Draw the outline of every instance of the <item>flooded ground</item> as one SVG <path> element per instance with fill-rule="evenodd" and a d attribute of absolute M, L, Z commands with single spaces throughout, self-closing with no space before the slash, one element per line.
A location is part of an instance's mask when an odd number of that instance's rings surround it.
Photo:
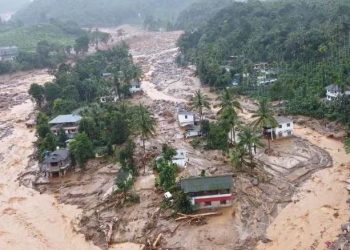
<path fill-rule="evenodd" d="M 30 188 L 19 186 L 17 179 L 19 174 L 25 169 L 28 164 L 30 155 L 33 153 L 33 143 L 35 139 L 34 131 L 26 129 L 25 122 L 26 120 L 34 110 L 34 106 L 26 93 L 31 83 L 35 82 L 41 84 L 53 78 L 43 70 L 4 76 L 0 77 L 1 101 L 6 100 L 6 106 L 0 110 L 1 137 L 0 148 L 0 169 L 1 173 L 0 178 L 0 249 L 98 249 L 93 245 L 85 241 L 83 235 L 75 233 L 73 227 L 75 218 L 81 212 L 77 208 L 61 204 L 53 197 L 49 195 L 42 195 Z"/>
<path fill-rule="evenodd" d="M 140 197 L 140 203 L 121 204 L 118 197 L 105 198 L 113 183 L 114 178 L 120 166 L 114 163 L 97 160 L 91 161 L 84 172 L 72 172 L 63 178 L 54 180 L 50 185 L 41 185 L 38 192 L 20 185 L 16 180 L 29 164 L 27 171 L 35 168 L 37 164 L 29 159 L 33 151 L 34 132 L 25 128 L 25 121 L 35 109 L 26 92 L 32 82 L 43 83 L 52 79 L 45 71 L 35 71 L 1 78 L 0 155 L 0 249 L 140 249 L 141 245 L 155 239 L 161 232 L 163 236 L 161 243 L 162 248 L 181 249 L 254 249 L 259 241 L 258 249 L 324 249 L 324 242 L 335 238 L 340 231 L 340 225 L 349 218 L 346 204 L 347 194 L 343 180 L 347 178 L 349 158 L 345 153 L 341 143 L 302 126 L 296 126 L 295 138 L 272 142 L 273 155 L 268 156 L 261 149 L 256 156 L 264 165 L 266 172 L 257 172 L 255 176 L 237 173 L 236 180 L 236 201 L 234 207 L 220 210 L 223 215 L 210 218 L 202 225 L 177 224 L 169 213 L 159 209 L 163 195 L 154 188 L 155 176 L 150 163 L 147 167 L 146 174 L 138 176 L 133 191 Z M 210 175 L 232 173 L 232 169 L 226 157 L 219 151 L 206 151 L 193 148 L 188 141 L 183 139 L 183 133 L 176 121 L 176 109 L 185 107 L 195 91 L 201 87 L 191 68 L 180 68 L 174 63 L 177 52 L 176 41 L 182 32 L 145 32 L 133 27 L 125 26 L 126 35 L 122 38 L 117 36 L 117 29 L 101 29 L 111 32 L 114 42 L 124 39 L 130 46 L 132 54 L 145 73 L 142 84 L 144 95 L 133 98 L 134 103 L 142 103 L 150 108 L 158 122 L 157 135 L 147 142 L 147 151 L 150 156 L 158 155 L 163 142 L 177 148 L 183 148 L 188 151 L 190 160 L 188 167 L 180 172 L 180 176 L 199 175 L 203 169 Z M 244 113 L 240 114 L 243 119 L 249 120 L 251 111 L 257 107 L 250 100 L 242 99 Z M 106 232 L 113 221 L 114 228 L 110 247 L 106 242 Z M 215 103 L 216 95 L 203 87 L 204 92 L 209 96 L 211 103 Z M 205 112 L 205 117 L 215 119 L 215 109 Z M 99 248 L 88 241 L 93 241 Z"/>
<path fill-rule="evenodd" d="M 295 134 L 308 140 L 315 145 L 319 145 L 331 155 L 333 159 L 333 168 L 323 170 L 316 173 L 298 189 L 298 191 L 293 198 L 296 202 L 290 204 L 282 210 L 274 221 L 269 227 L 267 231 L 267 237 L 271 239 L 271 243 L 266 245 L 260 244 L 258 249 L 326 249 L 326 242 L 335 240 L 340 232 L 340 225 L 348 220 L 350 215 L 348 206 L 346 202 L 349 197 L 348 192 L 345 188 L 345 180 L 348 178 L 350 166 L 350 157 L 345 151 L 342 143 L 326 137 L 311 129 L 300 126 L 295 126 Z"/>

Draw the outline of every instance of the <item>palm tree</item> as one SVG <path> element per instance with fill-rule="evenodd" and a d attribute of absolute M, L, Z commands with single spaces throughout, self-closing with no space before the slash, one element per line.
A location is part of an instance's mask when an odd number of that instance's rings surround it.
<path fill-rule="evenodd" d="M 230 136 L 231 144 L 235 144 L 236 142 L 236 133 L 235 131 L 236 127 L 239 123 L 238 115 L 237 114 L 235 110 L 231 107 L 224 109 L 222 113 L 221 114 L 221 118 L 224 122 L 224 123 L 228 125 L 230 133 Z"/>
<path fill-rule="evenodd" d="M 235 168 L 240 169 L 244 166 L 248 166 L 249 164 L 248 159 L 247 159 L 249 155 L 245 147 L 238 146 L 230 152 L 230 161 L 231 165 Z"/>
<path fill-rule="evenodd" d="M 235 128 L 238 122 L 238 120 L 237 109 L 241 110 L 241 106 L 239 102 L 240 101 L 235 100 L 232 91 L 225 89 L 222 93 L 219 98 L 220 104 L 219 102 L 220 109 L 218 112 L 221 116 L 221 117 L 229 126 L 230 131 L 231 135 L 231 144 L 236 142 L 235 137 Z"/>
<path fill-rule="evenodd" d="M 145 172 L 145 158 L 146 152 L 145 141 L 151 137 L 153 137 L 155 133 L 156 121 L 148 110 L 148 109 L 143 106 L 140 104 L 135 115 L 135 119 L 136 129 L 140 136 L 142 141 L 143 150 L 143 154 L 144 174 Z"/>
<path fill-rule="evenodd" d="M 261 137 L 256 131 L 256 130 L 250 127 L 244 127 L 239 135 L 240 140 L 239 145 L 239 147 L 243 147 L 244 148 L 248 151 L 249 155 L 250 163 L 252 167 L 253 165 L 253 147 L 255 152 L 257 147 L 263 147 L 263 143 L 261 141 Z"/>
<path fill-rule="evenodd" d="M 257 128 L 271 128 L 271 138 L 272 136 L 272 128 L 274 128 L 278 126 L 278 124 L 274 116 L 272 108 L 268 100 L 266 99 L 262 99 L 259 101 L 259 105 L 258 109 L 252 117 L 257 119 L 253 122 L 254 127 Z M 268 142 L 268 148 L 270 151 L 270 136 L 267 136 Z"/>
<path fill-rule="evenodd" d="M 237 109 L 241 110 L 241 106 L 239 102 L 235 99 L 233 94 L 231 90 L 225 89 L 221 94 L 219 98 L 220 103 L 219 104 L 220 107 L 219 114 L 225 111 L 225 109 L 233 109 L 236 111 Z"/>
<path fill-rule="evenodd" d="M 196 109 L 199 113 L 200 117 L 200 121 L 202 121 L 203 113 L 203 109 L 205 108 L 210 109 L 210 105 L 208 99 L 208 98 L 206 95 L 202 94 L 201 90 L 197 90 L 195 93 L 195 94 L 190 103 L 190 105 L 192 109 Z"/>

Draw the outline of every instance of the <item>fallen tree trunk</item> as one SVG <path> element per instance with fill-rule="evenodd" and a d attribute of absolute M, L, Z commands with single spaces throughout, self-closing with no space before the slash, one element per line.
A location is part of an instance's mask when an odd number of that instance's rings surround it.
<path fill-rule="evenodd" d="M 156 248 L 159 242 L 162 237 L 162 234 L 160 233 L 154 242 L 152 246 L 154 247 L 152 248 Z"/>
<path fill-rule="evenodd" d="M 197 214 L 191 215 L 187 215 L 179 213 L 177 214 L 181 216 L 181 217 L 176 218 L 175 221 L 179 221 L 183 220 L 192 219 L 202 218 L 206 217 L 211 216 L 221 215 L 223 213 L 217 212 L 211 212 L 209 213 Z"/>

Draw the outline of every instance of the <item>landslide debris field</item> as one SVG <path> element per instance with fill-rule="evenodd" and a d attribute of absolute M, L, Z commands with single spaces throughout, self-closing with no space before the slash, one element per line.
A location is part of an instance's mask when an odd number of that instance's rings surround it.
<path fill-rule="evenodd" d="M 256 168 L 251 175 L 233 171 L 227 159 L 218 151 L 202 151 L 194 148 L 185 140 L 176 120 L 176 112 L 177 108 L 186 106 L 192 95 L 201 86 L 192 68 L 180 68 L 174 63 L 177 54 L 176 41 L 182 32 L 151 33 L 125 26 L 126 35 L 125 40 L 129 44 L 135 61 L 142 66 L 144 73 L 142 84 L 144 94 L 133 99 L 135 103 L 142 103 L 149 107 L 158 121 L 157 136 L 147 141 L 148 159 L 159 155 L 163 143 L 167 143 L 176 148 L 185 148 L 189 153 L 189 165 L 179 176 L 198 175 L 204 170 L 211 175 L 232 173 L 235 177 L 235 203 L 232 208 L 222 209 L 222 215 L 209 218 L 199 225 L 180 224 L 171 216 L 171 212 L 161 210 L 160 205 L 163 194 L 156 191 L 154 184 L 155 177 L 150 162 L 146 168 L 146 174 L 139 176 L 134 186 L 134 190 L 140 197 L 140 203 L 129 203 L 120 195 L 109 195 L 116 174 L 120 166 L 101 159 L 92 160 L 84 171 L 72 172 L 62 178 L 54 179 L 48 184 L 41 180 L 35 187 L 42 195 L 36 194 L 36 200 L 47 194 L 54 196 L 59 203 L 77 206 L 82 212 L 71 224 L 71 231 L 84 233 L 86 240 L 91 240 L 102 249 L 122 247 L 121 243 L 130 242 L 142 245 L 149 241 L 153 242 L 161 232 L 163 236 L 160 242 L 160 247 L 166 249 L 213 249 L 213 245 L 220 249 L 253 249 L 259 244 L 260 249 L 284 249 L 279 247 L 275 231 L 267 229 L 273 224 L 280 231 L 287 227 L 285 234 L 291 233 L 297 246 L 304 232 L 299 229 L 313 222 L 306 219 L 298 224 L 299 228 L 290 226 L 290 220 L 282 213 L 286 209 L 297 209 L 306 213 L 308 208 L 297 208 L 309 196 L 323 192 L 324 186 L 318 182 L 309 189 L 305 185 L 314 180 L 314 174 L 320 173 L 329 175 L 329 179 L 341 183 L 333 190 L 334 196 L 341 195 L 336 204 L 328 204 L 327 196 L 322 200 L 328 208 L 327 213 L 316 214 L 321 218 L 312 218 L 322 224 L 325 219 L 336 226 L 325 228 L 321 238 L 319 232 L 309 236 L 311 243 L 307 242 L 298 249 L 308 249 L 316 244 L 313 239 L 321 239 L 314 249 L 323 249 L 323 240 L 334 240 L 326 237 L 335 237 L 334 233 L 340 233 L 338 226 L 349 217 L 346 211 L 337 207 L 344 199 L 344 188 L 337 176 L 344 174 L 342 168 L 330 172 L 334 160 L 337 167 L 350 161 L 343 151 L 317 147 L 321 145 L 317 140 L 332 140 L 321 135 L 312 135 L 308 128 L 298 127 L 297 137 L 272 142 L 272 153 L 267 156 L 262 148 L 256 156 L 266 171 Z M 20 183 L 30 187 L 32 182 L 37 180 L 36 162 L 30 161 L 26 170 L 21 174 Z M 254 103 L 242 101 L 244 112 L 240 115 L 248 121 L 250 116 L 249 110 L 255 109 Z M 215 108 L 205 113 L 206 118 L 215 120 Z M 114 41 L 118 41 L 117 29 L 104 29 L 113 35 Z M 216 95 L 204 88 L 212 103 L 216 103 Z M 48 226 L 47 231 L 38 228 L 44 240 L 50 229 Z M 16 88 L 26 90 L 29 86 L 15 86 L 11 93 L 16 93 Z M 108 234 L 112 231 L 110 247 L 107 243 Z M 17 176 L 24 168 L 23 161 L 17 171 Z M 43 217 L 50 217 L 49 213 L 42 212 Z M 142 144 L 137 141 L 139 151 Z M 11 130 L 1 141 L 12 133 Z M 276 216 L 280 223 L 275 224 Z M 23 121 L 19 121 L 23 130 Z M 1 143 L 2 147 L 10 147 Z M 27 95 L 22 101 L 28 100 Z M 330 178 L 336 175 L 335 180 Z"/>

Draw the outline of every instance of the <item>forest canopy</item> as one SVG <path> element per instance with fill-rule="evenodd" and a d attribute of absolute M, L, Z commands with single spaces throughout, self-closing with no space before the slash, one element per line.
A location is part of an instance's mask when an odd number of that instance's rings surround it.
<path fill-rule="evenodd" d="M 286 100 L 286 110 L 291 113 L 310 115 L 318 117 L 327 117 L 349 123 L 347 111 L 343 108 L 347 100 L 341 100 L 338 104 L 328 105 L 322 100 L 327 85 L 336 84 L 345 90 L 350 84 L 350 2 L 346 0 L 325 1 L 317 0 L 301 0 L 295 1 L 287 0 L 285 1 L 270 1 L 262 2 L 258 1 L 236 2 L 221 10 L 210 19 L 207 24 L 196 29 L 187 31 L 180 39 L 178 43 L 182 54 L 178 59 L 179 63 L 185 64 L 189 62 L 196 64 L 199 77 L 203 83 L 219 89 L 230 86 L 236 74 L 242 80 L 238 86 L 242 93 L 278 100 Z M 278 79 L 273 84 L 257 86 L 257 74 L 253 65 L 265 61 L 278 75 Z"/>

